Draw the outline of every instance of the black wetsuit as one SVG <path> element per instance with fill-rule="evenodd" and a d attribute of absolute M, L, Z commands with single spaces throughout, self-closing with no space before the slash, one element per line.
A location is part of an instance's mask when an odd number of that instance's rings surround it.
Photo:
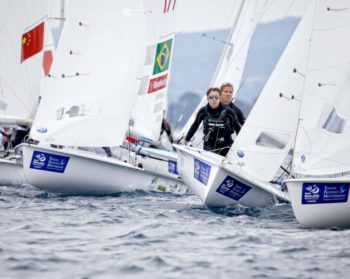
<path fill-rule="evenodd" d="M 173 143 L 173 138 L 170 124 L 163 118 L 161 128 L 160 136 L 162 135 L 164 131 L 165 131 L 168 137 L 170 142 Z"/>
<path fill-rule="evenodd" d="M 186 142 L 190 140 L 197 130 L 203 120 L 203 125 L 204 141 L 203 146 L 204 150 L 211 151 L 221 155 L 225 156 L 233 142 L 231 134 L 235 132 L 238 134 L 240 130 L 241 126 L 235 113 L 231 108 L 227 107 L 225 108 L 221 103 L 217 109 L 213 109 L 208 105 L 201 108 L 197 114 L 196 118 L 194 122 L 191 126 L 185 138 Z"/>
<path fill-rule="evenodd" d="M 243 126 L 244 122 L 245 122 L 245 118 L 242 112 L 235 104 L 231 102 L 229 106 L 235 113 L 241 126 Z"/>
<path fill-rule="evenodd" d="M 13 148 L 18 145 L 22 143 L 25 137 L 29 134 L 30 128 L 26 126 L 20 126 L 16 128 L 11 137 L 11 143 Z"/>

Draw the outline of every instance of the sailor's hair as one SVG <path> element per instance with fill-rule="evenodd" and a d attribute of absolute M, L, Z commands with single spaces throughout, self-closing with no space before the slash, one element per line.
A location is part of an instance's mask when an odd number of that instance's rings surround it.
<path fill-rule="evenodd" d="M 219 93 L 219 95 L 221 91 L 220 90 L 218 87 L 212 87 L 208 88 L 208 89 L 206 93 L 207 96 L 209 96 L 210 92 L 215 91 Z"/>
<path fill-rule="evenodd" d="M 231 87 L 233 90 L 234 88 L 233 84 L 229 82 L 226 82 L 224 83 L 220 86 L 220 91 L 224 91 L 222 90 L 226 87 Z"/>

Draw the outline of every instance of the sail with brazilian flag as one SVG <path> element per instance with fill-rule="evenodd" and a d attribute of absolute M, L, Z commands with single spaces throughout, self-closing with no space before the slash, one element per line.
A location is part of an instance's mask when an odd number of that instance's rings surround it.
<path fill-rule="evenodd" d="M 44 41 L 44 22 L 42 22 L 22 35 L 22 39 L 21 42 L 22 46 L 21 51 L 21 63 L 38 53 L 43 49 Z"/>
<path fill-rule="evenodd" d="M 146 16 L 147 38 L 147 47 L 139 94 L 133 111 L 131 124 L 128 133 L 138 140 L 138 144 L 151 144 L 155 146 L 160 145 L 160 135 L 163 117 L 166 117 L 168 84 L 171 77 L 172 60 L 173 56 L 176 30 L 176 25 L 177 9 L 174 1 L 146 0 L 144 9 L 148 12 Z"/>
<path fill-rule="evenodd" d="M 154 59 L 153 73 L 153 78 L 149 80 L 148 94 L 161 90 L 166 88 L 168 79 L 168 73 L 171 57 L 172 46 L 173 42 L 173 38 L 168 39 L 168 40 L 158 43 L 156 47 L 156 51 Z"/>
<path fill-rule="evenodd" d="M 173 39 L 172 38 L 168 40 L 157 44 L 157 46 L 155 60 L 153 72 L 153 75 L 161 73 L 167 70 L 168 70 L 169 67 L 171 54 L 172 44 Z"/>

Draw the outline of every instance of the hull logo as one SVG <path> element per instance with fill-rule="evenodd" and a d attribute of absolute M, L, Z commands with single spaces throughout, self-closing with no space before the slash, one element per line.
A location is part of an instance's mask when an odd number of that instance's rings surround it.
<path fill-rule="evenodd" d="M 246 185 L 234 178 L 230 176 L 226 176 L 226 177 L 223 181 L 219 186 L 216 191 L 218 193 L 237 201 L 241 199 L 247 192 L 251 190 L 251 186 Z"/>
<path fill-rule="evenodd" d="M 168 163 L 168 172 L 174 174 L 178 175 L 177 162 L 175 161 L 169 160 Z"/>
<path fill-rule="evenodd" d="M 348 201 L 349 187 L 350 183 L 308 183 L 304 182 L 302 188 L 302 204 L 309 204 L 332 203 L 344 203 Z"/>
<path fill-rule="evenodd" d="M 54 172 L 59 173 L 64 173 L 66 167 L 69 161 L 70 157 L 54 154 L 48 153 L 46 152 L 34 151 L 30 165 L 30 168 L 38 170 Z"/>
<path fill-rule="evenodd" d="M 195 158 L 194 159 L 194 178 L 201 182 L 202 184 L 207 185 L 210 174 L 211 168 L 211 166 Z"/>

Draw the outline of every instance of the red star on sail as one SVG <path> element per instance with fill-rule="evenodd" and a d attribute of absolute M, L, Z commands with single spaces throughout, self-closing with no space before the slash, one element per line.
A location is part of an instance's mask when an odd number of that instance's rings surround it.
<path fill-rule="evenodd" d="M 32 29 L 22 35 L 22 39 L 21 58 L 21 63 L 32 56 L 38 53 L 43 49 L 44 41 L 44 22 L 43 22 L 38 25 Z"/>

